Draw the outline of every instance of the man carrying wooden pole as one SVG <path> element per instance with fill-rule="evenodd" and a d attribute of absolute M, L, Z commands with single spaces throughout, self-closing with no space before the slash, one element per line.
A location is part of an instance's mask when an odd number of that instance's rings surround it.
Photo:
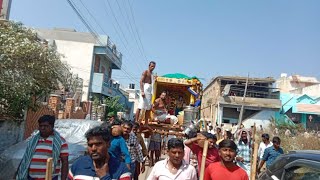
<path fill-rule="evenodd" d="M 252 142 L 253 146 L 251 147 L 254 149 L 250 152 L 253 152 L 252 156 L 251 160 L 252 159 L 251 165 L 251 169 L 250 173 L 251 171 L 250 178 L 251 180 L 255 180 L 256 178 L 257 162 L 258 151 L 258 147 L 259 145 L 257 141 L 256 143 L 256 136 L 255 138 L 256 132 L 256 126 L 254 122 L 252 133 Z"/>
<path fill-rule="evenodd" d="M 208 140 L 205 140 L 204 143 L 202 158 L 202 159 L 206 159 L 208 148 L 208 142 L 209 144 Z M 205 165 L 205 161 L 203 161 L 201 162 L 200 175 L 200 180 L 203 180 L 204 178 Z"/>

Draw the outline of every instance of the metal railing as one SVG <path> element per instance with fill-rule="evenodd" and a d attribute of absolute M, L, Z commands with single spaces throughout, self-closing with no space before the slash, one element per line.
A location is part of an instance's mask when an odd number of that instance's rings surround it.
<path fill-rule="evenodd" d="M 260 89 L 261 90 L 255 89 L 248 89 L 246 93 L 246 97 L 259 98 L 275 99 L 279 99 L 280 95 L 280 93 L 278 92 L 273 92 L 269 89 L 267 89 L 264 91 Z M 244 93 L 244 89 L 242 88 L 232 87 L 230 90 L 229 96 L 238 96 L 243 97 Z"/>
<path fill-rule="evenodd" d="M 107 47 L 109 47 L 113 53 L 119 60 L 122 59 L 122 52 L 121 54 L 118 50 L 117 52 L 116 45 L 112 42 L 111 41 L 109 37 L 107 40 Z"/>

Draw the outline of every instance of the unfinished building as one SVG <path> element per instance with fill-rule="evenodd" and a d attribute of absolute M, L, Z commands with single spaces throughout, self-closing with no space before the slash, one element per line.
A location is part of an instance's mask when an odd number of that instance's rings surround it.
<path fill-rule="evenodd" d="M 243 109 L 242 118 L 242 122 L 246 127 L 250 127 L 255 122 L 257 126 L 261 125 L 265 127 L 269 125 L 270 119 L 274 117 L 276 112 L 278 112 L 281 107 L 281 102 L 279 99 L 279 91 L 272 86 L 276 81 L 272 78 L 252 78 L 232 76 L 218 76 L 212 80 L 212 82 L 204 89 L 203 93 L 201 109 L 201 117 L 206 120 L 218 125 L 225 124 L 238 124 L 240 116 L 241 109 Z"/>

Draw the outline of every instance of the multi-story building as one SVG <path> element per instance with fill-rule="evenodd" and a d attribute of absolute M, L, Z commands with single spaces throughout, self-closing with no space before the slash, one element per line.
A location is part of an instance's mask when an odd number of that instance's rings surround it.
<path fill-rule="evenodd" d="M 66 61 L 71 67 L 71 71 L 79 76 L 83 80 L 82 93 L 81 91 L 80 101 L 93 101 L 95 96 L 101 100 L 106 97 L 122 96 L 120 97 L 121 103 L 127 104 L 128 100 L 119 89 L 119 83 L 112 79 L 112 70 L 120 70 L 122 65 L 122 54 L 117 49 L 115 44 L 111 42 L 110 38 L 106 35 L 100 35 L 96 37 L 89 33 L 83 32 L 78 32 L 72 29 L 67 29 L 56 28 L 52 29 L 38 29 L 36 30 L 39 36 L 49 41 L 53 41 L 57 50 L 62 56 L 62 61 Z"/>
<path fill-rule="evenodd" d="M 275 117 L 275 113 L 278 112 L 281 107 L 281 103 L 279 99 L 279 94 L 273 86 L 275 80 L 272 78 L 252 78 L 228 76 L 218 76 L 204 89 L 203 94 L 201 108 L 201 117 L 212 122 L 212 124 L 238 124 L 239 122 L 241 109 L 243 109 L 242 122 L 246 127 L 251 127 L 255 122 L 257 126 L 267 126 L 270 122 L 270 118 Z"/>

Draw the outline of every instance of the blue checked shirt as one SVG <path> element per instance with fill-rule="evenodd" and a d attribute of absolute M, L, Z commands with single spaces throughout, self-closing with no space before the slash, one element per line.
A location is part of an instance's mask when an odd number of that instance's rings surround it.
<path fill-rule="evenodd" d="M 138 161 L 138 162 L 142 162 L 144 161 L 143 159 L 142 148 L 141 148 L 136 136 L 135 135 L 134 133 L 130 133 L 128 139 L 125 139 L 131 158 L 131 161 L 132 163 Z"/>
<path fill-rule="evenodd" d="M 244 143 L 240 140 L 238 144 L 237 145 L 238 148 L 237 153 L 237 157 L 241 157 L 245 160 L 244 161 L 245 164 L 250 163 L 251 159 L 251 149 L 250 142 L 249 142 L 246 144 Z"/>

